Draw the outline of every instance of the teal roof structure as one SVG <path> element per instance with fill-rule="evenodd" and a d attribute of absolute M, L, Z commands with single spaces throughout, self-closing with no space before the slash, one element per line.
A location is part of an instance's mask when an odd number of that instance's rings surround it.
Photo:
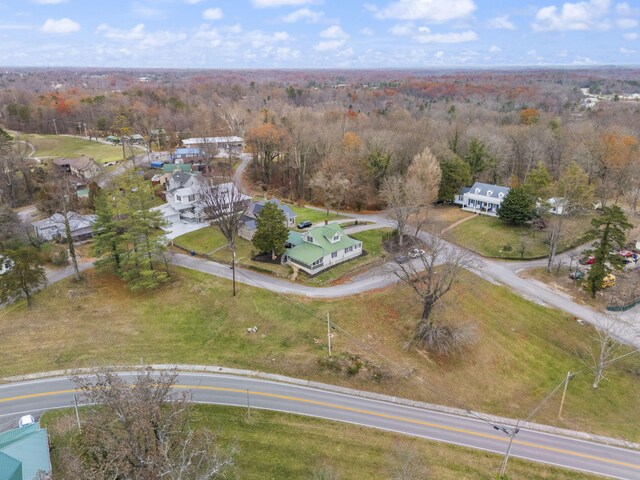
<path fill-rule="evenodd" d="M 306 233 L 301 235 L 303 242 L 296 245 L 289 240 L 295 246 L 287 251 L 287 255 L 293 260 L 309 265 L 322 258 L 326 255 L 349 247 L 361 244 L 361 242 L 354 239 L 345 234 L 341 227 L 336 223 L 311 228 Z M 340 236 L 338 240 L 334 240 L 336 235 Z M 309 237 L 313 239 L 312 243 Z"/>
<path fill-rule="evenodd" d="M 50 472 L 51 468 L 47 434 L 46 430 L 41 428 L 37 422 L 26 426 L 0 433 L 0 480 L 33 480 L 38 471 Z"/>

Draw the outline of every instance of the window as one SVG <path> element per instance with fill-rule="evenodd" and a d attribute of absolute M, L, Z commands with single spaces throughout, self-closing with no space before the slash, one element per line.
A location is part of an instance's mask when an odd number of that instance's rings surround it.
<path fill-rule="evenodd" d="M 340 238 L 339 234 L 335 234 L 333 238 L 333 241 L 336 242 L 340 240 Z"/>
<path fill-rule="evenodd" d="M 307 241 L 313 243 L 314 241 L 313 237 L 311 235 L 307 235 Z"/>
<path fill-rule="evenodd" d="M 332 258 L 336 258 L 337 256 L 337 252 L 332 252 L 331 257 Z"/>
<path fill-rule="evenodd" d="M 492 190 L 488 190 L 487 192 L 487 196 L 492 196 L 493 192 Z"/>
<path fill-rule="evenodd" d="M 181 196 L 177 195 L 176 196 L 176 201 L 180 202 L 182 201 Z"/>
<path fill-rule="evenodd" d="M 323 258 L 321 258 L 312 263 L 312 268 L 313 268 L 324 265 L 323 264 Z"/>
<path fill-rule="evenodd" d="M 348 246 L 350 247 L 346 247 L 345 250 L 345 254 L 350 252 L 353 251 L 353 246 Z"/>
<path fill-rule="evenodd" d="M 191 195 L 188 197 L 188 201 L 191 202 L 195 201 L 195 195 Z"/>
<path fill-rule="evenodd" d="M 498 195 L 499 198 L 503 198 L 504 197 L 504 193 L 500 192 Z"/>
<path fill-rule="evenodd" d="M 480 194 L 481 190 L 480 188 L 476 188 L 475 191 L 476 194 Z"/>

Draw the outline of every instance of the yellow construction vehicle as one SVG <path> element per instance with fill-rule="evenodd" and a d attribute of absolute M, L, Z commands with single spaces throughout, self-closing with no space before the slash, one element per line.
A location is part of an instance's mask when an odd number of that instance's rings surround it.
<path fill-rule="evenodd" d="M 602 284 L 602 288 L 605 288 L 613 286 L 616 284 L 616 277 L 612 274 L 607 274 L 603 279 Z"/>

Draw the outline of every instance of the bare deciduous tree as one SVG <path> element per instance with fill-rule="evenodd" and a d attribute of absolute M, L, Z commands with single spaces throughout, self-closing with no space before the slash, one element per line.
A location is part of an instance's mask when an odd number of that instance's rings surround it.
<path fill-rule="evenodd" d="M 227 241 L 229 247 L 233 252 L 238 231 L 241 225 L 241 221 L 248 205 L 249 197 L 241 193 L 233 182 L 229 182 L 221 184 L 216 184 L 208 180 L 202 180 L 198 193 L 198 205 L 202 209 L 206 219 L 210 222 L 211 226 L 219 229 Z"/>
<path fill-rule="evenodd" d="M 399 269 L 394 270 L 399 279 L 411 288 L 419 299 L 422 305 L 421 317 L 416 326 L 415 333 L 409 344 L 414 343 L 424 347 L 441 356 L 457 353 L 472 341 L 475 333 L 472 327 L 468 325 L 451 325 L 437 324 L 430 318 L 435 306 L 452 288 L 461 271 L 473 266 L 473 260 L 466 251 L 450 244 L 435 236 L 429 236 L 425 246 L 426 252 L 417 259 L 407 263 L 399 264 Z"/>
<path fill-rule="evenodd" d="M 618 316 L 607 316 L 601 315 L 598 320 L 599 326 L 595 328 L 592 337 L 594 345 L 588 348 L 589 357 L 582 359 L 586 366 L 590 369 L 594 376 L 594 380 L 592 384 L 593 389 L 599 388 L 600 382 L 606 378 L 608 368 L 614 363 L 628 356 L 638 352 L 640 350 L 623 351 L 629 348 L 619 341 L 624 330 L 630 328 L 630 324 Z"/>
<path fill-rule="evenodd" d="M 202 480 L 224 478 L 225 473 L 234 466 L 235 447 L 222 448 L 210 432 L 194 432 L 189 426 L 191 403 L 187 393 L 177 394 L 173 391 L 177 375 L 175 371 L 154 373 L 150 370 L 138 372 L 132 385 L 111 371 L 103 371 L 94 376 L 86 377 L 75 376 L 73 380 L 82 392 L 82 398 L 89 406 L 82 410 L 82 431 L 78 440 L 64 447 L 62 468 L 65 478 L 93 479 L 134 478 L 144 480 L 166 479 L 171 480 Z"/>
<path fill-rule="evenodd" d="M 425 465 L 421 454 L 414 446 L 407 442 L 403 442 L 395 445 L 393 451 L 389 453 L 388 460 L 389 480 L 424 480 L 430 477 L 428 470 Z"/>
<path fill-rule="evenodd" d="M 399 175 L 395 175 L 390 177 L 385 178 L 381 190 L 381 195 L 385 202 L 388 208 L 387 214 L 389 218 L 394 224 L 398 233 L 399 245 L 403 246 L 404 235 L 410 216 L 419 212 L 420 208 L 420 201 L 422 194 L 421 186 L 417 179 L 413 178 L 406 178 Z"/>

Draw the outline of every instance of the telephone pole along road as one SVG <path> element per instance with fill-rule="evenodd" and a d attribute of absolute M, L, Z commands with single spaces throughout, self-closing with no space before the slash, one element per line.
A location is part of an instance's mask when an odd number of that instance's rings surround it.
<path fill-rule="evenodd" d="M 251 408 L 285 412 L 361 425 L 502 454 L 507 448 L 508 436 L 481 420 L 307 387 L 231 375 L 195 373 L 179 373 L 177 389 L 190 390 L 194 402 L 246 407 L 249 394 Z M 514 440 L 511 455 L 515 457 L 620 479 L 631 480 L 640 478 L 640 452 L 558 435 L 529 430 L 524 425 Z M 10 384 L 0 385 L 0 423 L 13 419 L 16 423 L 19 416 L 59 408 L 70 408 L 73 404 L 73 396 L 77 393 L 70 379 L 58 377 Z M 132 378 L 136 373 L 122 373 L 127 378 Z M 496 457 L 496 470 L 501 461 Z"/>

